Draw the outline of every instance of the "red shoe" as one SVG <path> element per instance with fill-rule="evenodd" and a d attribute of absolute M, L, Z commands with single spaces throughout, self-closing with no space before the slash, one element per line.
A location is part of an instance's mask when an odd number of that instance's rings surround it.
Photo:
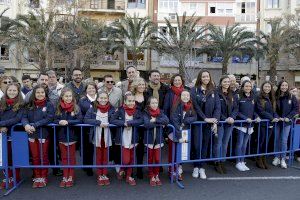
<path fill-rule="evenodd" d="M 103 176 L 99 176 L 97 182 L 99 186 L 104 186 L 105 184 L 105 182 Z"/>
<path fill-rule="evenodd" d="M 63 188 L 66 187 L 66 183 L 68 179 L 65 177 L 63 177 L 62 181 L 60 183 L 59 187 Z"/>
<path fill-rule="evenodd" d="M 74 185 L 74 181 L 72 177 L 70 176 L 67 181 L 65 186 L 66 188 L 71 187 Z"/>
<path fill-rule="evenodd" d="M 33 182 L 32 188 L 38 188 L 39 186 L 40 178 L 35 178 L 34 177 Z"/>
<path fill-rule="evenodd" d="M 40 188 L 46 187 L 47 183 L 46 184 L 45 178 L 40 178 L 40 180 L 38 186 Z"/>
<path fill-rule="evenodd" d="M 126 181 L 129 185 L 134 186 L 136 185 L 136 183 L 135 179 L 131 177 L 128 177 L 127 176 Z"/>
<path fill-rule="evenodd" d="M 8 188 L 12 188 L 14 186 L 14 182 L 13 177 L 10 177 L 8 180 Z M 3 179 L 0 186 L 0 189 L 6 189 L 6 179 Z"/>
<path fill-rule="evenodd" d="M 159 179 L 158 174 L 155 179 L 156 184 L 157 186 L 161 186 L 162 184 L 161 180 Z"/>
<path fill-rule="evenodd" d="M 154 186 L 152 187 L 156 186 L 156 181 L 155 177 L 152 177 L 150 180 L 150 186 Z"/>
<path fill-rule="evenodd" d="M 179 181 L 183 181 L 183 175 L 182 174 L 178 174 L 178 179 Z"/>
<path fill-rule="evenodd" d="M 117 175 L 118 180 L 122 180 L 125 176 L 125 171 L 122 170 L 121 169 Z"/>
<path fill-rule="evenodd" d="M 103 175 L 104 183 L 106 186 L 109 185 L 110 185 L 110 181 L 108 177 L 105 175 Z"/>

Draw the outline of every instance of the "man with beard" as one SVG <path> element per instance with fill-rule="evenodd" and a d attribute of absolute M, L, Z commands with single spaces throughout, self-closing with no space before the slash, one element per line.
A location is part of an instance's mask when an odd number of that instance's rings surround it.
<path fill-rule="evenodd" d="M 67 84 L 66 83 L 66 87 L 69 87 L 73 92 L 75 96 L 76 102 L 78 103 L 80 98 L 84 96 L 85 92 L 85 86 L 83 82 L 82 81 L 83 77 L 82 76 L 82 70 L 79 68 L 74 68 L 72 71 L 72 81 Z"/>
<path fill-rule="evenodd" d="M 38 78 L 37 80 L 37 84 L 40 85 L 44 86 L 48 91 L 48 84 L 49 78 L 47 74 L 42 72 L 43 73 L 40 73 Z M 31 95 L 32 95 L 32 90 L 28 92 L 25 97 L 25 103 L 28 103 Z M 60 96 L 57 96 L 57 101 L 59 97 Z"/>
<path fill-rule="evenodd" d="M 161 78 L 160 73 L 158 70 L 151 70 L 149 73 L 149 86 L 147 90 L 146 91 L 146 95 L 145 99 L 147 99 L 152 96 L 156 97 L 158 99 L 159 103 L 159 108 L 162 109 L 163 109 L 164 99 L 167 92 L 169 88 L 168 86 L 161 82 L 160 81 Z"/>
<path fill-rule="evenodd" d="M 123 96 L 127 91 L 130 91 L 131 84 L 135 78 L 136 78 L 138 73 L 137 74 L 137 69 L 133 66 L 128 66 L 126 69 L 127 80 L 122 81 L 121 88 Z"/>

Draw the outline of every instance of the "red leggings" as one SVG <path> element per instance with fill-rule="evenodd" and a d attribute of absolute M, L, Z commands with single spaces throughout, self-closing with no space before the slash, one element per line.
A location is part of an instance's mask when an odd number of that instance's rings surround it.
<path fill-rule="evenodd" d="M 76 145 L 74 144 L 70 145 L 66 145 L 61 143 L 59 143 L 59 145 L 61 153 L 62 165 L 76 165 Z M 66 178 L 70 177 L 74 178 L 74 168 L 64 168 L 63 171 L 63 177 L 67 177 Z M 69 158 L 68 155 L 68 147 L 69 149 Z"/>
<path fill-rule="evenodd" d="M 29 141 L 30 153 L 31 151 L 32 159 L 32 164 L 35 165 L 49 165 L 48 153 L 49 145 L 49 140 L 45 139 L 47 140 L 43 143 L 40 143 L 38 139 L 35 139 L 34 142 Z M 47 178 L 48 174 L 48 169 L 46 168 L 39 169 L 35 168 L 33 170 L 34 174 L 34 178 Z"/>
<path fill-rule="evenodd" d="M 161 149 L 160 148 L 156 149 L 154 149 L 148 148 L 148 164 L 159 164 L 160 162 L 160 153 Z M 158 175 L 160 170 L 160 167 L 149 167 L 149 177 L 151 178 Z"/>
<path fill-rule="evenodd" d="M 132 165 L 134 161 L 134 148 L 131 149 L 122 147 L 122 164 L 125 165 Z M 134 170 L 130 167 L 126 167 L 128 168 L 122 168 L 121 170 L 128 172 L 126 173 L 126 177 L 131 177 L 132 175 L 132 171 Z"/>
<path fill-rule="evenodd" d="M 96 165 L 107 165 L 108 163 L 108 148 L 102 147 L 96 147 Z M 99 176 L 103 175 L 107 175 L 108 173 L 107 168 L 98 168 L 97 171 L 97 175 Z"/>
<path fill-rule="evenodd" d="M 168 159 L 169 163 L 172 163 L 172 156 L 173 146 L 174 142 L 172 140 L 168 139 Z M 176 143 L 175 146 L 175 153 L 174 157 L 175 156 L 174 160 L 176 161 Z M 169 174 L 171 171 L 171 167 L 169 167 Z M 174 171 L 176 171 L 175 165 L 174 167 Z"/>

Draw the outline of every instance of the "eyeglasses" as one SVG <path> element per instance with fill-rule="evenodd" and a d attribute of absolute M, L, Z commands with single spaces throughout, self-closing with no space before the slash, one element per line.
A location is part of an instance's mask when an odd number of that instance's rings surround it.
<path fill-rule="evenodd" d="M 106 81 L 106 83 L 110 84 L 114 84 L 114 81 Z"/>
<path fill-rule="evenodd" d="M 10 81 L 3 81 L 4 84 L 10 84 L 12 82 Z"/>

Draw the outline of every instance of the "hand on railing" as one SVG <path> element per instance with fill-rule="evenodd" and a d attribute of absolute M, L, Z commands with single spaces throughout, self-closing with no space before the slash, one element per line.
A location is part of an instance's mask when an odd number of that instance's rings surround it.
<path fill-rule="evenodd" d="M 68 125 L 68 121 L 64 120 L 60 120 L 59 123 L 59 125 L 65 126 Z"/>
<path fill-rule="evenodd" d="M 258 117 L 255 119 L 256 123 L 260 123 L 261 122 L 261 118 Z"/>
<path fill-rule="evenodd" d="M 8 129 L 5 127 L 1 127 L 0 129 L 0 133 L 7 133 Z"/>
<path fill-rule="evenodd" d="M 208 123 L 214 123 L 214 124 L 218 123 L 218 120 L 215 118 L 205 118 L 205 120 L 204 121 Z"/>
<path fill-rule="evenodd" d="M 252 119 L 251 118 L 247 118 L 246 121 L 248 123 L 252 123 Z"/>
<path fill-rule="evenodd" d="M 228 117 L 225 121 L 229 124 L 233 124 L 234 123 L 234 119 L 230 117 Z"/>
<path fill-rule="evenodd" d="M 29 134 L 33 134 L 35 132 L 35 128 L 32 126 L 28 124 L 26 126 L 25 124 L 25 128 L 24 126 L 26 132 Z"/>
<path fill-rule="evenodd" d="M 107 128 L 109 125 L 109 123 L 103 123 L 103 121 L 100 125 L 101 128 Z"/>
<path fill-rule="evenodd" d="M 276 123 L 280 121 L 280 119 L 279 118 L 275 118 L 271 121 Z"/>

